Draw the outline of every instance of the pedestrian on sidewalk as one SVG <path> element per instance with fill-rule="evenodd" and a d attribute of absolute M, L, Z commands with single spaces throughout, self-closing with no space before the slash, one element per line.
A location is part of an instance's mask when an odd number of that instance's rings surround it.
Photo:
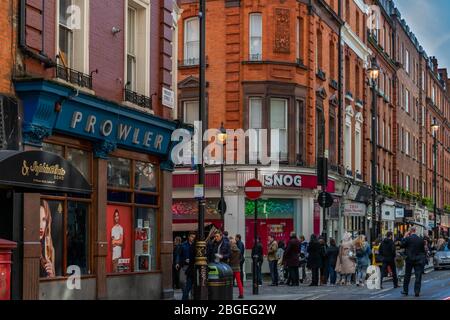
<path fill-rule="evenodd" d="M 356 268 L 356 258 L 355 253 L 354 244 L 352 240 L 352 236 L 348 231 L 344 235 L 343 239 L 339 248 L 339 253 L 336 266 L 336 271 L 341 274 L 342 278 L 341 279 L 341 285 L 349 285 L 350 283 L 352 274 L 355 274 Z"/>
<path fill-rule="evenodd" d="M 310 238 L 308 249 L 307 268 L 311 270 L 312 276 L 312 281 L 310 285 L 308 286 L 318 286 L 319 284 L 319 270 L 322 264 L 322 248 L 318 240 L 317 239 L 316 235 L 312 234 Z"/>
<path fill-rule="evenodd" d="M 371 251 L 370 246 L 366 240 L 365 235 L 359 235 L 355 242 L 356 264 L 356 286 L 364 286 L 365 284 L 366 276 L 368 267 L 370 264 L 370 260 L 369 255 L 370 257 Z"/>
<path fill-rule="evenodd" d="M 306 268 L 308 253 L 308 243 L 305 238 L 306 237 L 302 235 L 301 237 L 300 235 L 300 260 L 299 264 L 301 269 L 300 283 L 302 283 L 306 282 Z"/>
<path fill-rule="evenodd" d="M 322 285 L 326 285 L 328 281 L 328 270 L 327 265 L 328 265 L 326 253 L 328 246 L 324 237 L 320 235 L 319 239 L 319 243 L 321 247 L 320 253 L 321 257 L 321 262 L 319 270 L 320 272 L 320 284 Z"/>
<path fill-rule="evenodd" d="M 257 241 L 252 250 L 252 258 L 256 258 L 256 269 L 257 275 L 256 273 L 256 278 L 258 285 L 262 286 L 262 274 L 263 254 L 263 248 L 261 242 L 261 238 L 257 236 Z"/>
<path fill-rule="evenodd" d="M 193 232 L 190 232 L 188 238 L 182 245 L 181 254 L 180 253 L 179 263 L 182 264 L 182 269 L 185 273 L 186 277 L 186 281 L 183 290 L 182 300 L 189 300 L 190 294 L 192 290 L 194 282 L 195 276 L 195 246 L 194 242 L 197 235 Z"/>
<path fill-rule="evenodd" d="M 182 241 L 181 237 L 177 236 L 174 240 L 173 257 L 172 271 L 173 277 L 172 282 L 173 280 L 173 289 L 177 290 L 181 288 L 180 283 L 180 271 L 181 269 L 180 258 L 182 247 Z"/>
<path fill-rule="evenodd" d="M 412 270 L 414 267 L 415 279 L 414 291 L 416 297 L 420 296 L 421 284 L 422 277 L 424 265 L 425 253 L 425 243 L 423 239 L 416 235 L 416 227 L 411 227 L 409 232 L 406 233 L 401 246 L 405 248 L 406 254 L 406 267 L 402 295 L 408 295 L 409 287 L 409 283 L 411 278 Z"/>
<path fill-rule="evenodd" d="M 268 251 L 267 260 L 268 260 L 271 277 L 271 282 L 272 280 L 271 286 L 278 286 L 278 261 L 277 257 L 278 243 L 277 243 L 272 235 L 268 235 Z"/>
<path fill-rule="evenodd" d="M 380 282 L 380 288 L 382 289 L 383 278 L 387 275 L 388 268 L 390 268 L 392 272 L 392 276 L 393 280 L 394 288 L 398 288 L 398 280 L 395 260 L 397 255 L 396 252 L 396 247 L 393 240 L 393 233 L 390 231 L 388 231 L 385 238 L 380 245 L 379 252 L 380 257 L 381 255 L 382 261 L 381 273 Z"/>
<path fill-rule="evenodd" d="M 339 253 L 339 249 L 336 245 L 336 241 L 334 239 L 330 239 L 330 246 L 328 247 L 326 252 L 328 273 L 330 280 L 330 285 L 334 286 L 336 283 L 337 278 L 337 274 L 335 270 L 336 267 L 337 259 Z M 325 280 L 328 281 L 328 279 Z"/>
<path fill-rule="evenodd" d="M 237 245 L 237 244 L 236 240 L 232 237 L 229 238 L 230 242 L 230 248 L 231 252 L 230 259 L 230 266 L 233 272 L 234 278 L 236 282 L 239 289 L 239 294 L 238 298 L 243 300 L 244 296 L 244 292 L 243 285 L 241 279 L 240 270 L 241 252 Z"/>
<path fill-rule="evenodd" d="M 213 252 L 212 256 L 216 257 L 215 258 L 215 262 L 227 263 L 228 264 L 229 263 L 230 253 L 230 243 L 228 238 L 223 235 L 221 231 L 216 231 L 214 235 L 214 240 L 212 248 Z"/>
<path fill-rule="evenodd" d="M 284 263 L 283 258 L 285 250 L 285 245 L 283 240 L 280 240 L 278 244 L 278 248 L 276 256 L 277 258 L 277 263 L 279 280 L 279 284 L 285 284 L 285 283 L 287 279 L 287 270 L 288 269 L 284 268 Z"/>
<path fill-rule="evenodd" d="M 297 237 L 295 232 L 291 232 L 289 241 L 286 249 L 284 255 L 283 259 L 289 271 L 288 280 L 287 284 L 290 286 L 299 286 L 299 262 L 300 246 L 300 242 Z"/>
<path fill-rule="evenodd" d="M 245 246 L 243 242 L 242 243 L 242 238 L 240 234 L 237 234 L 235 238 L 237 247 L 239 248 L 241 253 L 240 266 L 240 270 L 241 282 L 244 283 L 244 274 L 243 270 L 244 270 L 243 266 L 245 261 Z"/>

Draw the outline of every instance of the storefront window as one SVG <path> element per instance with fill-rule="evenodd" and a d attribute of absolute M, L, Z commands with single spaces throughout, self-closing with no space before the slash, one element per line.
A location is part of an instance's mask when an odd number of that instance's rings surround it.
<path fill-rule="evenodd" d="M 87 180 L 88 181 L 90 181 L 91 173 L 90 157 L 89 153 L 81 149 L 67 148 L 67 160 L 71 161 L 74 166 L 80 171 Z"/>
<path fill-rule="evenodd" d="M 63 146 L 59 145 L 52 144 L 46 143 L 42 143 L 42 150 L 44 151 L 53 153 L 58 155 L 62 157 L 64 157 L 64 151 Z"/>
<path fill-rule="evenodd" d="M 40 273 L 41 278 L 51 278 L 68 275 L 70 266 L 80 268 L 81 274 L 89 274 L 88 253 L 88 230 L 89 204 L 72 201 L 67 201 L 67 207 L 65 207 L 65 201 L 59 200 L 50 200 L 42 199 L 40 209 L 40 240 L 41 244 Z M 64 221 L 68 221 L 66 227 Z"/>
<path fill-rule="evenodd" d="M 119 158 L 112 158 L 108 161 L 107 174 L 108 186 L 116 188 L 130 188 L 130 175 L 131 177 L 130 167 L 131 161 L 127 159 Z"/>
<path fill-rule="evenodd" d="M 107 273 L 147 272 L 156 270 L 158 265 L 156 236 L 158 231 L 157 216 L 159 202 L 158 187 L 158 168 L 153 163 L 121 158 L 111 158 L 108 163 L 108 183 L 107 232 L 108 247 L 107 260 Z"/>

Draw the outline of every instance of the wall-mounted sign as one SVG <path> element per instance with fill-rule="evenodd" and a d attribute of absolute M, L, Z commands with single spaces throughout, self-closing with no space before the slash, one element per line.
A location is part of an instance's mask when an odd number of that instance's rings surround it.
<path fill-rule="evenodd" d="M 396 220 L 398 218 L 403 218 L 405 217 L 404 212 L 404 208 L 396 208 L 395 211 L 395 216 Z"/>
<path fill-rule="evenodd" d="M 0 151 L 0 185 L 15 187 L 30 192 L 38 192 L 44 190 L 72 193 L 81 193 L 88 194 L 92 192 L 91 187 L 82 174 L 69 162 L 57 155 L 52 153 L 40 151 L 28 151 L 24 152 L 14 151 Z"/>
<path fill-rule="evenodd" d="M 344 208 L 344 215 L 347 216 L 358 216 L 362 217 L 366 215 L 366 206 L 364 203 L 350 202 L 349 203 L 345 203 Z"/>
<path fill-rule="evenodd" d="M 282 173 L 278 173 L 273 175 L 264 175 L 263 181 L 265 187 L 284 187 L 295 188 L 316 189 L 318 186 L 318 180 L 317 176 L 310 175 L 292 174 Z M 331 193 L 335 193 L 335 182 L 331 180 L 328 180 L 328 186 L 326 191 Z"/>
<path fill-rule="evenodd" d="M 382 205 L 381 210 L 382 210 L 381 215 L 383 221 L 394 221 L 395 219 L 395 212 L 396 208 L 394 206 Z"/>
<path fill-rule="evenodd" d="M 162 104 L 167 107 L 172 108 L 174 107 L 174 92 L 171 90 L 163 87 L 162 90 Z"/>

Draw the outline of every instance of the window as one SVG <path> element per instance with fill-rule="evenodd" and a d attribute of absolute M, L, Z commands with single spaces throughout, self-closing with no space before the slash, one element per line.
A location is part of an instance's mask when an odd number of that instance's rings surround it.
<path fill-rule="evenodd" d="M 126 89 L 147 96 L 149 95 L 149 82 L 150 77 L 149 64 L 150 40 L 145 35 L 150 33 L 149 10 L 150 12 L 149 5 L 141 5 L 141 2 L 132 0 L 128 0 L 126 10 L 126 78 Z M 125 100 L 129 101 L 127 95 Z"/>
<path fill-rule="evenodd" d="M 432 94 L 431 98 L 434 105 L 435 104 L 436 92 L 434 84 L 432 87 Z"/>
<path fill-rule="evenodd" d="M 381 126 L 380 130 L 380 134 L 379 145 L 383 146 L 384 148 L 385 144 L 385 123 L 384 121 L 380 121 Z"/>
<path fill-rule="evenodd" d="M 184 61 L 185 65 L 199 65 L 199 53 L 200 33 L 199 18 L 195 17 L 189 19 L 185 21 L 184 40 Z"/>
<path fill-rule="evenodd" d="M 410 191 L 410 176 L 408 175 L 406 175 L 405 188 L 407 191 Z"/>
<path fill-rule="evenodd" d="M 322 34 L 320 30 L 317 30 L 316 39 L 316 72 L 317 72 L 322 69 L 323 65 L 322 56 L 323 55 L 322 48 Z"/>
<path fill-rule="evenodd" d="M 287 161 L 288 147 L 288 131 L 287 108 L 287 99 L 270 99 L 270 129 L 279 129 L 279 143 L 276 141 L 271 141 L 271 150 L 275 150 L 275 143 L 277 144 L 280 154 L 280 161 Z"/>
<path fill-rule="evenodd" d="M 410 111 L 410 94 L 409 90 L 405 89 L 405 103 L 404 101 L 405 105 L 405 111 L 409 113 Z"/>
<path fill-rule="evenodd" d="M 157 214 L 159 207 L 159 186 L 158 167 L 152 163 L 129 159 L 111 157 L 107 165 L 107 175 L 108 187 L 107 198 L 108 202 L 106 219 L 108 248 L 106 269 L 108 273 L 144 272 L 158 269 L 157 244 L 158 227 L 157 220 Z"/>
<path fill-rule="evenodd" d="M 345 122 L 344 135 L 344 165 L 346 169 L 350 169 L 351 171 L 352 165 L 352 133 L 351 135 L 352 129 L 352 119 L 351 117 L 347 115 L 346 118 Z"/>
<path fill-rule="evenodd" d="M 262 98 L 249 98 L 249 129 L 262 129 Z M 259 130 L 255 130 L 257 131 L 256 136 L 250 136 L 249 142 L 249 146 L 250 154 L 253 159 L 258 159 L 258 154 L 261 148 L 260 143 L 260 134 Z"/>
<path fill-rule="evenodd" d="M 358 9 L 356 12 L 356 33 L 359 38 L 360 35 L 360 15 Z"/>
<path fill-rule="evenodd" d="M 345 7 L 345 19 L 349 24 L 350 20 L 350 13 L 351 15 L 350 8 L 350 0 L 346 0 Z"/>
<path fill-rule="evenodd" d="M 355 130 L 355 168 L 356 172 L 361 173 L 362 171 L 362 140 L 361 135 L 362 137 L 361 130 L 361 124 L 358 120 L 356 123 Z"/>
<path fill-rule="evenodd" d="M 407 130 L 405 133 L 405 151 L 406 155 L 409 155 L 410 153 L 410 134 Z"/>
<path fill-rule="evenodd" d="M 391 128 L 390 124 L 388 124 L 387 129 L 387 144 L 386 146 L 388 150 L 391 150 Z"/>
<path fill-rule="evenodd" d="M 250 54 L 250 61 L 262 61 L 262 15 L 259 13 L 251 13 L 250 16 L 250 46 L 249 50 Z"/>
<path fill-rule="evenodd" d="M 332 80 L 336 80 L 335 73 L 335 47 L 333 41 L 330 41 L 329 62 L 330 66 L 329 68 L 330 72 L 330 76 Z"/>
<path fill-rule="evenodd" d="M 197 101 L 184 101 L 183 106 L 183 119 L 185 123 L 194 125 L 194 122 L 199 120 L 199 102 Z"/>
<path fill-rule="evenodd" d="M 329 155 L 330 163 L 333 164 L 337 164 L 337 159 L 336 144 L 337 146 L 336 139 L 336 119 L 334 115 L 335 114 L 330 113 L 329 120 Z"/>
<path fill-rule="evenodd" d="M 89 228 L 91 224 L 91 217 L 90 212 L 91 204 L 91 200 L 90 196 L 74 194 L 42 194 L 40 204 L 40 240 L 41 244 L 40 273 L 40 278 L 51 278 L 61 276 L 67 276 L 72 273 L 67 267 L 75 265 L 79 267 L 82 275 L 91 274 L 93 265 L 90 259 L 90 236 Z M 59 154 L 62 157 L 71 162 L 74 166 L 78 168 L 88 181 L 92 181 L 90 168 L 92 164 L 92 154 L 87 151 L 60 144 L 47 143 L 43 143 L 42 150 Z"/>
<path fill-rule="evenodd" d="M 59 64 L 65 67 L 71 68 L 75 70 L 86 74 L 89 73 L 88 61 L 88 5 L 86 4 L 86 0 L 59 0 L 57 3 L 57 43 L 57 52 L 59 59 Z"/>
<path fill-rule="evenodd" d="M 297 100 L 296 103 L 296 149 L 297 161 L 301 162 L 306 160 L 304 157 L 304 142 L 305 138 L 304 129 L 305 118 L 304 111 L 304 105 L 303 101 Z"/>
<path fill-rule="evenodd" d="M 410 54 L 408 50 L 406 48 L 405 53 L 405 70 L 409 75 L 410 73 Z"/>
<path fill-rule="evenodd" d="M 361 99 L 360 90 L 360 70 L 358 65 L 356 65 L 355 68 L 355 91 L 356 97 L 357 99 Z"/>
<path fill-rule="evenodd" d="M 421 84 L 422 90 L 425 90 L 425 73 L 423 69 L 422 71 Z"/>
<path fill-rule="evenodd" d="M 301 18 L 297 18 L 297 22 L 296 41 L 296 54 L 297 62 L 301 62 L 300 61 L 302 58 L 302 51 L 303 53 L 302 46 L 302 39 L 303 25 L 303 21 Z"/>

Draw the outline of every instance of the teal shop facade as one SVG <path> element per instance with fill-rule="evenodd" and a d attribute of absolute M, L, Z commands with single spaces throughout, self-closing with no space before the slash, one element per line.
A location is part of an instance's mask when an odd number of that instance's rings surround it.
<path fill-rule="evenodd" d="M 53 80 L 28 79 L 15 81 L 15 88 L 19 101 L 21 136 L 19 149 L 24 152 L 39 151 L 54 155 L 70 163 L 84 178 L 92 190 L 91 194 L 48 189 L 42 192 L 14 192 L 12 199 L 14 209 L 14 230 L 24 230 L 14 233 L 13 239 L 19 243 L 13 271 L 13 297 L 17 299 L 161 299 L 173 297 L 171 274 L 172 266 L 172 223 L 171 202 L 173 165 L 170 160 L 172 132 L 178 128 L 179 123 L 154 116 L 148 112 L 140 111 L 98 97 Z M 64 179 L 64 175 L 52 175 L 52 163 L 40 163 L 36 160 L 36 168 L 40 168 L 38 181 L 43 181 L 45 173 L 52 179 Z"/>

